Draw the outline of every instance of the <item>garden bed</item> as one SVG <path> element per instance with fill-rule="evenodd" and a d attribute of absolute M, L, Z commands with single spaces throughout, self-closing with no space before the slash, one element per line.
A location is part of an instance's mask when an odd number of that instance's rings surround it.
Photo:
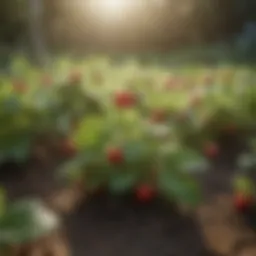
<path fill-rule="evenodd" d="M 31 256 L 37 251 L 43 255 L 59 256 L 68 255 L 68 250 L 71 250 L 74 256 L 95 255 L 175 255 L 179 256 L 192 255 L 223 255 L 242 256 L 244 252 L 254 253 L 256 241 L 252 230 L 248 229 L 248 223 L 244 223 L 234 210 L 230 184 L 234 173 L 233 162 L 242 149 L 240 143 L 227 143 L 223 142 L 221 155 L 212 164 L 210 169 L 200 177 L 198 177 L 204 188 L 205 203 L 192 215 L 184 215 L 174 206 L 158 198 L 148 203 L 139 202 L 135 195 L 119 196 L 113 196 L 104 191 L 92 196 L 86 195 L 80 186 L 66 187 L 56 179 L 55 170 L 58 165 L 59 157 L 49 157 L 44 164 L 37 160 L 25 165 L 5 164 L 0 182 L 6 188 L 10 198 L 15 199 L 31 196 L 41 197 L 54 210 L 64 215 L 63 231 L 56 236 L 49 235 L 47 238 L 22 247 L 14 248 L 13 255 L 18 256 L 22 255 Z M 220 197 L 215 201 L 217 195 L 229 192 L 229 195 Z"/>
<path fill-rule="evenodd" d="M 53 64 L 55 68 L 47 71 L 37 70 L 22 59 L 13 65 L 13 74 L 5 79 L 0 93 L 2 110 L 0 116 L 6 123 L 0 132 L 2 142 L 0 151 L 2 166 L 0 170 L 0 200 L 0 247 L 14 244 L 21 248 L 28 245 L 31 254 L 34 247 L 48 246 L 40 239 L 51 239 L 52 231 L 64 227 L 70 242 L 70 248 L 74 255 L 157 255 L 209 255 L 213 252 L 230 256 L 239 251 L 247 236 L 240 236 L 236 221 L 230 224 L 230 219 L 238 219 L 235 212 L 226 214 L 226 206 L 215 202 L 216 195 L 226 193 L 233 195 L 225 203 L 229 210 L 241 210 L 255 203 L 255 193 L 249 170 L 255 168 L 256 141 L 252 142 L 254 137 L 256 92 L 253 86 L 253 70 L 233 67 L 208 69 L 202 68 L 172 70 L 129 64 L 117 67 L 105 60 L 74 64 L 64 60 Z M 51 222 L 47 224 L 40 214 L 41 209 L 48 209 Z M 212 223 L 204 219 L 214 219 L 221 220 L 217 229 L 212 230 Z M 20 202 L 22 198 L 37 197 L 42 202 Z M 240 161 L 240 154 L 248 149 L 250 153 Z M 199 205 L 206 206 L 207 210 L 201 215 Z M 192 211 L 183 213 L 183 206 L 189 206 Z M 6 164 L 7 159 L 14 159 L 12 163 Z M 218 243 L 215 236 L 223 237 Z M 107 192 L 98 192 L 107 187 Z M 233 240 L 231 233 L 238 236 Z M 60 224 L 59 217 L 65 222 Z"/>
<path fill-rule="evenodd" d="M 81 200 L 82 192 L 79 187 L 66 189 L 57 185 L 52 164 L 51 169 L 39 165 L 33 169 L 23 170 L 17 177 L 17 166 L 7 172 L 10 176 L 5 178 L 5 185 L 12 199 L 27 196 L 38 196 L 43 198 L 51 208 L 63 213 L 68 213 L 64 219 L 64 233 L 67 237 L 68 244 L 58 236 L 55 243 L 51 235 L 45 240 L 20 247 L 14 255 L 19 255 L 27 250 L 25 255 L 32 256 L 35 251 L 42 251 L 43 255 L 50 250 L 53 256 L 64 256 L 60 252 L 71 250 L 74 256 L 93 255 L 93 256 L 102 255 L 173 255 L 182 256 L 189 255 L 214 255 L 220 252 L 227 256 L 236 244 L 243 250 L 248 247 L 248 251 L 252 246 L 250 234 L 248 240 L 243 231 L 243 241 L 240 246 L 233 234 L 241 232 L 234 221 L 230 225 L 230 216 L 234 219 L 235 213 L 227 215 L 227 210 L 232 209 L 232 197 L 225 197 L 221 205 L 210 201 L 207 206 L 209 210 L 201 210 L 201 215 L 184 215 L 174 206 L 158 198 L 148 203 L 139 202 L 134 195 L 115 197 L 104 191 L 93 196 L 89 196 L 83 201 Z M 227 166 L 224 160 L 220 159 L 205 176 L 202 180 L 205 187 L 205 199 L 209 202 L 210 198 L 215 198 L 217 193 L 222 193 L 228 190 L 229 185 L 232 175 L 231 166 Z M 216 221 L 222 222 L 217 231 L 211 228 Z M 217 237 L 221 237 L 222 245 L 218 242 Z M 234 154 L 231 158 L 235 157 L 237 149 Z M 49 240 L 52 247 L 49 249 Z M 208 220 L 206 225 L 204 219 Z"/>

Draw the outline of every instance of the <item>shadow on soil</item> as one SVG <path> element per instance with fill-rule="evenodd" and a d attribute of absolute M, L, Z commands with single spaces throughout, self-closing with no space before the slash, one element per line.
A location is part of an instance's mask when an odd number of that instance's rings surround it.
<path fill-rule="evenodd" d="M 132 195 L 123 197 L 115 198 L 106 193 L 104 193 L 90 199 L 85 203 L 81 207 L 74 215 L 66 220 L 67 233 L 72 247 L 74 256 L 81 256 L 85 255 L 92 256 L 115 256 L 119 255 L 128 256 L 141 256 L 145 255 L 150 256 L 188 256 L 213 256 L 206 249 L 198 227 L 192 217 L 186 217 L 182 216 L 172 207 L 159 199 L 157 199 L 147 205 L 136 201 Z"/>

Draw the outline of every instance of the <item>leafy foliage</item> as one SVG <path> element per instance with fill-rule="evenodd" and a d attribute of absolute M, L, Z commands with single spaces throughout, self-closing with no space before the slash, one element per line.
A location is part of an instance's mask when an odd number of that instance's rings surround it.
<path fill-rule="evenodd" d="M 65 151 L 73 156 L 61 168 L 60 173 L 72 182 L 83 180 L 89 192 L 106 185 L 113 193 L 122 193 L 146 184 L 168 198 L 183 203 L 196 203 L 200 197 L 199 189 L 193 178 L 194 173 L 207 169 L 207 157 L 216 157 L 219 152 L 216 138 L 221 134 L 236 135 L 242 131 L 245 138 L 255 132 L 256 103 L 255 75 L 252 68 L 227 66 L 213 68 L 190 66 L 176 69 L 160 66 L 142 65 L 133 60 L 122 63 L 117 67 L 106 57 L 89 58 L 74 62 L 64 58 L 53 61 L 51 69 L 38 70 L 22 58 L 16 58 L 10 69 L 10 76 L 3 77 L 0 92 L 0 118 L 4 124 L 0 129 L 0 137 L 3 142 L 0 148 L 3 162 L 10 155 L 17 160 L 24 159 L 29 155 L 32 141 L 40 134 L 54 132 L 69 139 Z"/>
<path fill-rule="evenodd" d="M 47 235 L 59 227 L 60 222 L 57 216 L 46 208 L 40 201 L 34 200 L 24 200 L 13 203 L 6 202 L 5 198 L 4 193 L 1 193 L 0 204 L 1 209 L 0 220 L 0 248 L 11 245 L 17 245 L 37 240 L 37 239 Z"/>

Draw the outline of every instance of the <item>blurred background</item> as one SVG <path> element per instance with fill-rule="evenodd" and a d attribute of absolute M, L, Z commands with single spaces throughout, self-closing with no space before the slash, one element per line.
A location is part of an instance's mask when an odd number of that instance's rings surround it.
<path fill-rule="evenodd" d="M 50 53 L 58 53 L 67 52 L 78 55 L 82 53 L 95 52 L 127 53 L 131 54 L 159 52 L 176 52 L 181 50 L 186 51 L 186 58 L 193 58 L 193 56 L 214 60 L 217 56 L 239 60 L 254 61 L 256 57 L 256 52 L 253 48 L 256 44 L 256 0 L 250 0 L 128 0 L 111 1 L 83 0 L 1 0 L 0 7 L 0 51 L 2 62 L 6 61 L 9 52 L 18 51 L 25 52 L 38 61 Z"/>

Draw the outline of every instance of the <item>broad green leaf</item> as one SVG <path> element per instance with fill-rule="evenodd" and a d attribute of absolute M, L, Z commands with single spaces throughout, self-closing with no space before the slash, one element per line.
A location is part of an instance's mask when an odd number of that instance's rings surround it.
<path fill-rule="evenodd" d="M 254 193 L 255 191 L 255 186 L 253 182 L 248 178 L 250 177 L 242 176 L 235 176 L 233 182 L 233 187 L 235 191 L 245 193 Z"/>
<path fill-rule="evenodd" d="M 13 149 L 12 153 L 15 158 L 16 159 L 22 161 L 26 159 L 29 155 L 30 151 L 30 142 L 31 142 L 30 138 L 26 138 L 28 139 L 24 139 L 20 144 L 16 144 L 18 145 Z"/>
<path fill-rule="evenodd" d="M 88 168 L 86 172 L 86 188 L 90 190 L 94 190 L 102 186 L 102 185 L 106 185 L 108 183 L 111 176 L 116 169 L 113 167 L 107 164 L 109 163 L 104 163 L 100 162 L 102 163 L 96 163 Z"/>
<path fill-rule="evenodd" d="M 59 116 L 59 118 L 57 120 L 57 124 L 61 132 L 67 133 L 69 131 L 70 127 L 70 120 L 69 116 L 65 115 L 61 115 L 63 116 Z"/>
<path fill-rule="evenodd" d="M 180 166 L 181 170 L 190 173 L 195 173 L 205 171 L 209 165 L 206 159 L 201 155 L 195 151 L 191 150 L 181 150 L 180 153 L 180 162 L 181 160 Z"/>
<path fill-rule="evenodd" d="M 124 147 L 124 152 L 126 160 L 128 163 L 132 163 L 142 161 L 146 159 L 150 159 L 153 156 L 154 150 L 146 141 L 141 142 L 141 141 L 137 142 L 133 142 L 127 143 Z"/>
<path fill-rule="evenodd" d="M 57 172 L 60 177 L 71 182 L 78 181 L 76 180 L 81 180 L 85 175 L 86 161 L 81 161 L 81 159 L 76 158 L 66 163 L 59 168 L 58 172 Z"/>
<path fill-rule="evenodd" d="M 19 99 L 13 96 L 10 96 L 10 97 L 6 99 L 3 101 L 3 105 L 4 111 L 7 111 L 5 112 L 13 114 L 17 114 L 19 113 L 22 106 L 21 107 L 21 103 Z"/>
<path fill-rule="evenodd" d="M 161 171 L 163 172 L 160 172 L 160 176 L 158 181 L 159 189 L 167 196 L 172 200 L 174 200 L 181 204 L 185 204 L 195 206 L 202 200 L 202 197 L 201 192 L 197 183 L 191 178 L 184 176 L 182 176 L 176 173 L 169 173 L 165 171 Z"/>
<path fill-rule="evenodd" d="M 92 147 L 96 145 L 101 139 L 106 124 L 105 123 L 103 118 L 102 117 L 94 116 L 90 116 L 85 119 L 82 123 L 79 129 L 75 135 L 74 139 L 79 147 L 82 148 Z"/>
<path fill-rule="evenodd" d="M 109 190 L 115 193 L 121 193 L 129 190 L 133 188 L 137 180 L 137 177 L 136 172 L 122 172 L 121 168 L 119 171 L 120 172 L 116 172 L 111 175 L 109 182 Z"/>
<path fill-rule="evenodd" d="M 60 226 L 60 221 L 58 217 L 52 212 L 48 209 L 39 201 L 35 200 L 29 201 L 20 201 L 15 203 L 11 205 L 7 208 L 6 213 L 0 220 L 0 232 L 1 234 L 0 239 L 0 243 L 8 245 L 12 245 L 25 243 L 29 242 L 34 241 L 50 233 Z"/>

